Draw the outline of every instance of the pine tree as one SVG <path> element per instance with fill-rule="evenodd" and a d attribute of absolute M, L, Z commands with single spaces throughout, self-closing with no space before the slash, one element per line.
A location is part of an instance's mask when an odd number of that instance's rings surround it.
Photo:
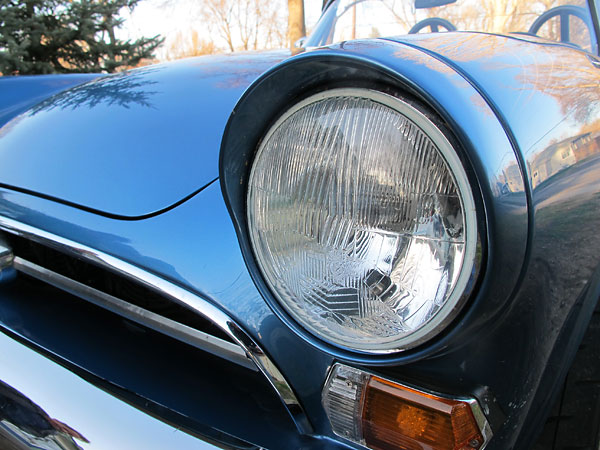
<path fill-rule="evenodd" d="M 118 68 L 124 66 L 135 66 L 141 59 L 152 58 L 154 50 L 164 41 L 159 36 L 139 39 L 135 41 L 124 41 L 116 38 L 115 31 L 122 25 L 123 19 L 118 16 L 123 7 L 133 9 L 139 0 L 0 0 L 0 73 L 5 74 L 37 74 L 83 72 L 113 72 Z"/>

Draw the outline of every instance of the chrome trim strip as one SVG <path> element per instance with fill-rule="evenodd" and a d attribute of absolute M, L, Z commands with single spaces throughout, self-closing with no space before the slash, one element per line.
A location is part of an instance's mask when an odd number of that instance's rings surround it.
<path fill-rule="evenodd" d="M 208 426 L 198 431 L 202 436 L 195 437 L 144 412 L 114 396 L 110 392 L 98 387 L 50 359 L 0 331 L 0 403 L 8 405 L 0 422 L 0 449 L 89 450 L 116 448 L 155 450 L 168 448 L 183 449 L 259 449 L 256 446 Z"/>
<path fill-rule="evenodd" d="M 491 427 L 481 407 L 476 399 L 472 398 L 463 399 L 470 407 L 474 417 L 478 425 L 484 441 L 481 446 L 479 450 L 484 450 L 486 446 L 487 446 L 493 435 Z"/>
<path fill-rule="evenodd" d="M 135 322 L 160 332 L 178 340 L 250 369 L 258 370 L 253 361 L 249 359 L 246 353 L 241 347 L 164 317 L 93 288 L 23 259 L 18 256 L 14 258 L 13 266 L 17 271 L 21 272 L 82 298 L 87 301 Z"/>
<path fill-rule="evenodd" d="M 0 273 L 5 269 L 11 267 L 13 260 L 13 255 L 12 251 L 3 241 L 0 236 Z"/>
<path fill-rule="evenodd" d="M 300 434 L 311 434 L 313 429 L 301 405 L 291 387 L 281 372 L 253 339 L 226 314 L 203 298 L 160 277 L 105 253 L 84 245 L 6 217 L 0 216 L 0 229 L 5 231 L 49 246 L 63 252 L 88 261 L 128 278 L 149 288 L 196 312 L 212 322 L 243 348 L 248 356 L 265 376 L 281 399 L 292 418 Z"/>

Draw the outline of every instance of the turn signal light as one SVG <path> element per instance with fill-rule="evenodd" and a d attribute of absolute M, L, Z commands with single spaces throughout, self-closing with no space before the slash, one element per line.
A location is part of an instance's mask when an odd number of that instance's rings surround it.
<path fill-rule="evenodd" d="M 476 400 L 472 399 L 454 399 L 420 391 L 343 365 L 335 365 L 326 385 L 323 394 L 323 402 L 334 432 L 338 435 L 374 450 L 482 450 L 491 436 L 491 430 Z"/>
<path fill-rule="evenodd" d="M 374 449 L 400 449 L 420 450 L 424 448 L 447 450 L 480 449 L 483 442 L 483 438 L 470 408 L 465 402 L 445 399 L 428 394 L 376 377 L 371 377 L 367 385 L 362 418 L 363 435 L 368 446 Z"/>

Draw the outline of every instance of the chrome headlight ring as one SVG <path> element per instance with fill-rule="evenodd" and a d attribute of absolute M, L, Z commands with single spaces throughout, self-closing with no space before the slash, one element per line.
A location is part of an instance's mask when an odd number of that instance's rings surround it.
<path fill-rule="evenodd" d="M 282 308 L 311 334 L 338 347 L 369 354 L 387 354 L 415 347 L 441 332 L 458 313 L 465 300 L 464 293 L 473 276 L 478 236 L 475 202 L 463 164 L 444 133 L 421 111 L 410 103 L 382 92 L 359 88 L 341 88 L 315 94 L 293 106 L 278 119 L 261 141 L 252 166 L 248 185 L 247 216 L 250 240 L 260 271 Z"/>

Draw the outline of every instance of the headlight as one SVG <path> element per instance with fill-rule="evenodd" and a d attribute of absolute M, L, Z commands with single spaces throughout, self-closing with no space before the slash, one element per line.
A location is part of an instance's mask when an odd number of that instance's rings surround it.
<path fill-rule="evenodd" d="M 253 249 L 264 278 L 283 308 L 301 325 L 319 338 L 341 347 L 368 353 L 386 353 L 413 347 L 437 334 L 458 312 L 461 298 L 473 272 L 477 235 L 474 200 L 465 171 L 454 149 L 441 131 L 420 111 L 398 98 L 366 89 L 337 89 L 314 95 L 291 108 L 270 129 L 259 146 L 250 174 L 247 204 L 249 232 Z"/>

